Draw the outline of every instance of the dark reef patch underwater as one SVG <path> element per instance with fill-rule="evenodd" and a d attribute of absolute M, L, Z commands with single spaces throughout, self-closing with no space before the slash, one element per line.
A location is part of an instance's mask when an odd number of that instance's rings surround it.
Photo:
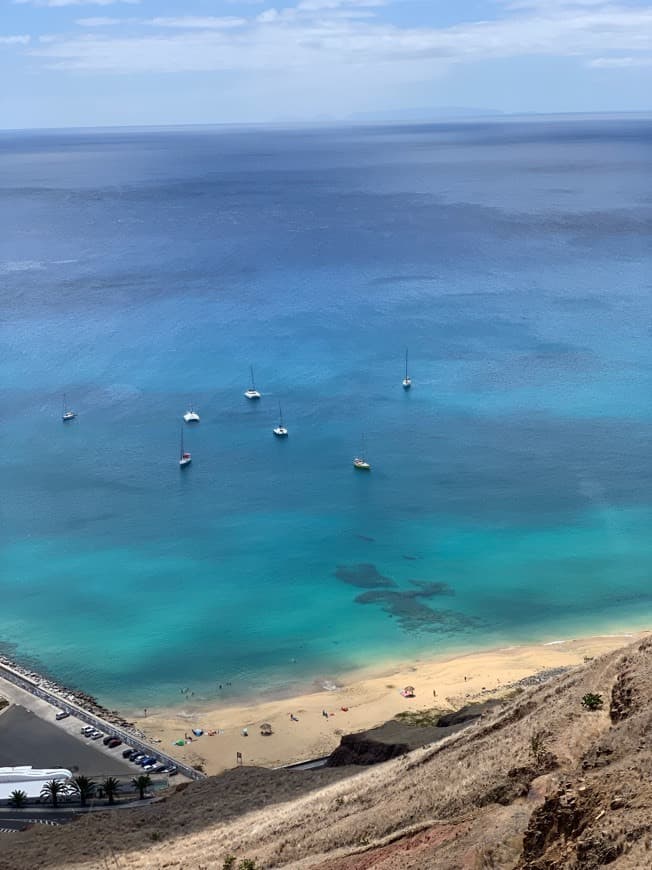
<path fill-rule="evenodd" d="M 383 588 L 394 587 L 398 584 L 392 579 L 380 574 L 375 565 L 368 563 L 359 563 L 350 566 L 342 565 L 336 567 L 335 576 L 344 583 L 362 588 Z"/>
<path fill-rule="evenodd" d="M 401 629 L 410 632 L 457 632 L 482 625 L 481 620 L 450 610 L 433 609 L 421 599 L 430 599 L 440 596 L 454 596 L 454 591 L 446 582 L 411 579 L 407 581 L 413 588 L 398 589 L 398 583 L 392 578 L 381 574 L 374 564 L 367 563 L 360 563 L 349 566 L 339 565 L 334 574 L 342 582 L 368 590 L 355 597 L 355 603 L 364 605 L 375 604 L 381 605 L 383 611 L 396 620 Z"/>

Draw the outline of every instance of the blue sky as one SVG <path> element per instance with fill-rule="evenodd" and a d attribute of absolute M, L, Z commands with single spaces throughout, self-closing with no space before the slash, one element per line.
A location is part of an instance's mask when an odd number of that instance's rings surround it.
<path fill-rule="evenodd" d="M 0 0 L 0 126 L 5 128 L 125 124 L 203 123 L 338 119 L 369 112 L 392 114 L 427 107 L 465 106 L 509 112 L 583 112 L 652 109 L 652 0 L 317 0 Z"/>

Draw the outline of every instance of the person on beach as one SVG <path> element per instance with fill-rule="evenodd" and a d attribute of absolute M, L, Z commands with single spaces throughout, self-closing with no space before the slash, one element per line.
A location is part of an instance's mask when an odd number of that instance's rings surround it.
<path fill-rule="evenodd" d="M 244 727 L 241 732 L 242 736 L 244 737 L 248 737 L 248 728 L 246 727 Z"/>
<path fill-rule="evenodd" d="M 328 719 L 329 718 L 329 714 L 324 710 L 322 710 L 322 716 Z"/>

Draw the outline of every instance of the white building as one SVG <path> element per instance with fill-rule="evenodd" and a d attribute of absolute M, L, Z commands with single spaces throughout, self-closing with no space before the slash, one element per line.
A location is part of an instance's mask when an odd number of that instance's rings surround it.
<path fill-rule="evenodd" d="M 13 791 L 18 790 L 25 792 L 28 798 L 36 798 L 40 796 L 44 785 L 52 780 L 68 781 L 72 776 L 71 771 L 62 768 L 44 769 L 35 769 L 30 766 L 19 766 L 17 767 L 0 767 L 0 801 L 7 800 Z"/>

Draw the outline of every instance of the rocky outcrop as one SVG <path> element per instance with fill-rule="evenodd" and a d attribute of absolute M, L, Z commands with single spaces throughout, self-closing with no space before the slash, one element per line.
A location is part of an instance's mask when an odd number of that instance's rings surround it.
<path fill-rule="evenodd" d="M 330 756 L 326 764 L 329 768 L 348 765 L 371 765 L 380 763 L 405 754 L 409 751 L 408 745 L 401 743 L 397 744 L 385 743 L 369 739 L 363 734 L 352 734 L 342 736 L 340 745 Z"/>
<path fill-rule="evenodd" d="M 551 753 L 546 751 L 541 753 L 535 764 L 531 765 L 511 768 L 508 772 L 507 776 L 482 795 L 477 798 L 475 802 L 476 806 L 485 806 L 491 803 L 495 803 L 505 806 L 509 805 L 517 799 L 528 795 L 533 780 L 554 769 L 557 765 L 557 758 Z"/>
<path fill-rule="evenodd" d="M 490 707 L 485 703 L 478 703 L 465 706 L 458 710 L 453 712 L 441 715 L 436 723 L 439 728 L 457 726 L 464 724 L 468 724 L 480 718 Z"/>
<path fill-rule="evenodd" d="M 549 853 L 553 845 L 559 844 L 578 838 L 588 823 L 591 802 L 587 790 L 581 793 L 566 785 L 547 798 L 541 806 L 533 812 L 523 838 L 522 869 L 527 870 L 547 870 L 555 866 Z"/>
<path fill-rule="evenodd" d="M 634 685 L 630 669 L 624 669 L 618 676 L 612 689 L 610 708 L 610 716 L 612 723 L 616 723 L 629 717 L 636 707 Z"/>

